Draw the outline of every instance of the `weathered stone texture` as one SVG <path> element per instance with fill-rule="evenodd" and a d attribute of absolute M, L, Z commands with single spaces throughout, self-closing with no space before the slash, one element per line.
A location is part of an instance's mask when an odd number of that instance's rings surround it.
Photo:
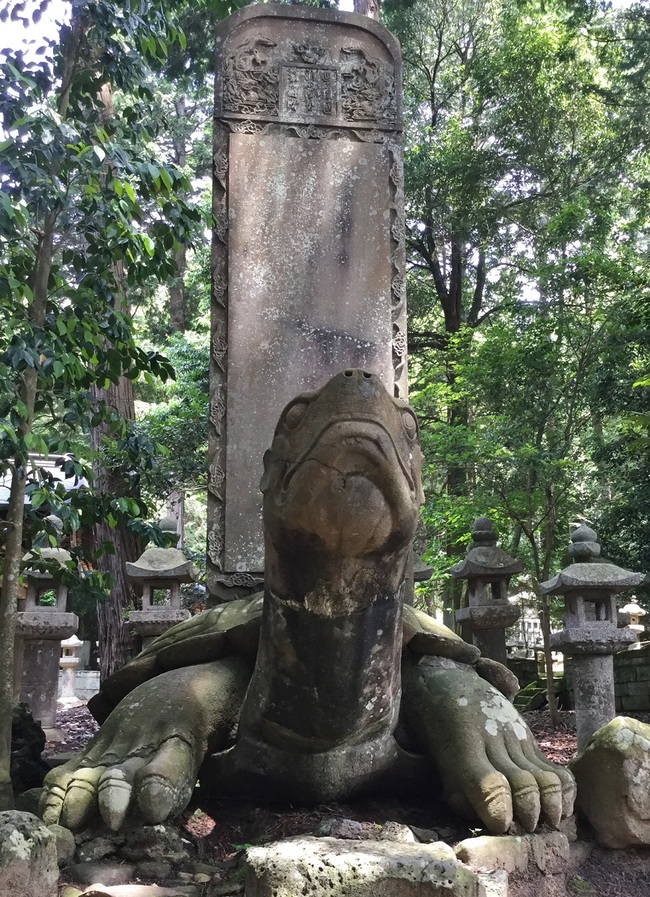
<path fill-rule="evenodd" d="M 386 146 L 344 141 L 321 141 L 235 134 L 230 137 L 229 330 L 227 433 L 225 503 L 225 567 L 229 570 L 263 569 L 262 529 L 259 481 L 263 451 L 271 443 L 278 413 L 298 390 L 315 389 L 343 368 L 358 367 L 377 373 L 388 388 L 392 386 L 390 294 L 391 270 L 391 238 L 385 198 L 376 186 L 388 184 L 390 161 Z"/>
<path fill-rule="evenodd" d="M 541 873 L 552 874 L 564 872 L 569 858 L 569 840 L 564 833 L 556 831 L 547 833 L 521 836 L 485 836 L 465 839 L 456 846 L 455 852 L 458 859 L 476 871 L 500 869 L 512 874 L 520 875 Z"/>
<path fill-rule="evenodd" d="M 215 595 L 242 585 L 233 577 L 260 574 L 264 561 L 259 483 L 262 454 L 271 441 L 275 422 L 283 406 L 299 391 L 319 388 L 341 369 L 359 367 L 377 374 L 391 393 L 406 396 L 406 333 L 403 186 L 401 148 L 401 64 L 397 42 L 381 25 L 367 18 L 325 10 L 262 4 L 239 11 L 219 27 L 216 77 L 213 210 L 215 219 L 212 283 L 212 342 L 208 501 L 208 589 Z"/>
<path fill-rule="evenodd" d="M 312 897 L 369 897 L 484 897 L 485 890 L 477 875 L 457 861 L 452 848 L 443 842 L 427 845 L 416 845 L 385 842 L 346 841 L 341 839 L 305 837 L 287 840 L 266 846 L 249 849 L 246 854 L 246 897 L 292 897 L 305 893 Z"/>
<path fill-rule="evenodd" d="M 650 844 L 650 726 L 630 718 L 616 717 L 592 736 L 585 750 L 571 765 L 578 787 L 577 806 L 594 828 L 598 841 L 606 847 L 621 848 Z"/>
<path fill-rule="evenodd" d="M 14 811 L 0 812 L 0 895 L 16 897 L 55 897 L 57 891 L 58 871 L 56 837 L 35 815 Z"/>

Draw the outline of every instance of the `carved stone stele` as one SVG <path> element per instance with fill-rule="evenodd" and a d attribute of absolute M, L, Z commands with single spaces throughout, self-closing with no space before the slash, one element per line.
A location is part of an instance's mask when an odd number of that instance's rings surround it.
<path fill-rule="evenodd" d="M 406 314 L 404 284 L 404 221 L 401 134 L 401 63 L 397 41 L 377 22 L 365 16 L 312 8 L 259 3 L 239 11 L 218 27 L 215 100 L 213 210 L 211 401 L 210 407 L 207 588 L 213 595 L 224 592 L 224 579 L 236 573 L 259 575 L 264 568 L 260 481 L 263 452 L 270 442 L 280 409 L 298 392 L 319 388 L 340 370 L 359 367 L 377 374 L 393 396 L 406 397 Z"/>

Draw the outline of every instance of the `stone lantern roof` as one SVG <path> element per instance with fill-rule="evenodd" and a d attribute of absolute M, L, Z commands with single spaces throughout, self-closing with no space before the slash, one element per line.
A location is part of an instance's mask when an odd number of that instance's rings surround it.
<path fill-rule="evenodd" d="M 48 564 L 49 569 L 41 570 L 28 566 L 24 571 L 27 578 L 27 592 L 25 608 L 28 612 L 38 608 L 39 596 L 51 589 L 56 593 L 56 609 L 65 612 L 68 589 L 66 585 L 55 577 L 53 570 L 59 567 L 62 571 L 69 566 L 73 559 L 69 551 L 59 546 L 53 547 L 41 539 L 35 540 L 34 548 L 25 554 L 22 559 L 25 564 L 30 562 Z M 63 524 L 60 518 L 54 515 L 49 515 L 46 519 L 53 527 L 57 535 L 57 540 L 61 539 L 63 532 Z"/>
<path fill-rule="evenodd" d="M 480 517 L 476 519 L 471 535 L 474 545 L 468 552 L 464 559 L 451 568 L 451 574 L 454 579 L 467 579 L 471 577 L 484 577 L 492 579 L 496 576 L 510 577 L 523 569 L 522 563 L 497 546 L 497 534 L 491 521 L 486 517 Z"/>
<path fill-rule="evenodd" d="M 161 588 L 164 582 L 173 581 L 179 583 L 196 582 L 199 576 L 197 569 L 181 550 L 175 547 L 164 548 L 156 546 L 151 546 L 146 548 L 140 557 L 134 562 L 126 562 L 126 571 L 129 578 L 139 582 L 150 581 L 157 587 L 156 582 L 160 581 Z M 162 531 L 168 534 L 176 533 L 176 522 L 171 518 L 163 518 L 159 524 Z"/>
<path fill-rule="evenodd" d="M 128 578 L 142 587 L 142 609 L 130 612 L 128 622 L 143 639 L 143 646 L 146 647 L 149 642 L 172 626 L 190 617 L 190 612 L 186 609 L 181 608 L 180 583 L 196 582 L 199 577 L 198 571 L 181 550 L 175 547 L 162 548 L 150 545 L 136 561 L 125 564 Z M 163 518 L 159 523 L 161 530 L 178 540 L 175 518 Z M 163 605 L 158 604 L 154 605 L 153 597 L 156 590 L 168 590 L 169 594 Z"/>
<path fill-rule="evenodd" d="M 599 560 L 601 551 L 595 531 L 583 524 L 571 534 L 571 543 L 568 550 L 573 562 L 549 580 L 540 584 L 541 594 L 562 595 L 578 590 L 582 591 L 586 590 L 594 592 L 601 590 L 610 594 L 615 594 L 639 585 L 645 579 L 644 574 L 628 571 L 609 562 Z"/>

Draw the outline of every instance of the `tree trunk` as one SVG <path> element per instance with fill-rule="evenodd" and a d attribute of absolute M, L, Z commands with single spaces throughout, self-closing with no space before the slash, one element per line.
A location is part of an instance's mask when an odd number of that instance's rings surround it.
<path fill-rule="evenodd" d="M 551 725 L 558 726 L 560 721 L 554 684 L 552 652 L 550 642 L 551 629 L 549 597 L 545 595 L 542 598 L 542 628 L 544 648 L 546 663 L 546 676 L 547 694 Z M 540 571 L 540 582 L 547 581 L 550 575 L 550 568 L 552 557 L 557 516 L 556 515 L 555 492 L 554 485 L 550 484 L 546 489 L 547 516 L 544 531 L 544 556 L 543 565 Z"/>
<path fill-rule="evenodd" d="M 141 542 L 126 529 L 125 524 L 120 522 L 113 529 L 104 521 L 94 526 L 94 543 L 96 549 L 105 542 L 113 544 L 114 552 L 101 554 L 96 561 L 96 567 L 100 572 L 110 574 L 112 581 L 110 600 L 98 603 L 97 610 L 100 680 L 104 680 L 134 657 L 138 649 L 126 623 L 126 613 L 134 597 L 126 573 L 126 562 L 136 560 L 141 552 Z M 93 388 L 94 397 L 115 410 L 122 419 L 129 421 L 135 420 L 135 413 L 132 382 L 122 375 L 117 384 L 111 384 L 108 389 Z M 100 455 L 94 464 L 93 485 L 96 493 L 114 498 L 125 496 L 127 492 L 127 480 L 122 469 L 105 466 Z M 115 262 L 112 268 L 116 286 L 115 304 L 118 310 L 127 311 L 124 268 L 122 262 Z M 113 117 L 112 89 L 110 83 L 104 83 L 98 93 L 103 106 L 101 117 L 103 122 Z M 106 428 L 101 426 L 91 431 L 91 447 L 99 453 Z"/>
<path fill-rule="evenodd" d="M 177 269 L 176 274 L 170 286 L 169 307 L 171 325 L 174 331 L 183 333 L 187 325 L 186 317 L 184 279 L 187 266 L 187 247 L 182 243 L 173 253 L 173 258 Z M 179 134 L 173 141 L 174 153 L 174 163 L 183 170 L 187 162 L 187 149 L 183 135 Z M 175 100 L 175 107 L 176 115 L 179 120 L 185 119 L 187 115 L 187 105 L 185 96 L 181 95 Z"/>
<path fill-rule="evenodd" d="M 129 661 L 137 652 L 137 645 L 131 637 L 128 625 L 125 625 L 127 609 L 133 600 L 134 596 L 126 575 L 125 562 L 136 560 L 141 552 L 139 540 L 120 523 L 113 529 L 105 521 L 94 526 L 94 538 L 95 550 L 106 541 L 114 545 L 114 554 L 104 553 L 97 558 L 95 565 L 100 572 L 110 574 L 113 581 L 109 602 L 98 602 L 97 609 L 100 664 L 100 677 L 102 681 Z M 117 385 L 111 384 L 108 390 L 93 389 L 95 396 L 109 405 L 125 420 L 134 420 L 134 401 L 131 381 L 122 377 Z M 127 495 L 127 482 L 121 470 L 108 468 L 99 460 L 94 467 L 94 492 L 116 498 Z M 105 428 L 98 427 L 91 432 L 91 444 L 95 451 L 100 450 Z"/>
<path fill-rule="evenodd" d="M 545 658 L 546 676 L 546 685 L 550 719 L 551 724 L 556 727 L 560 723 L 553 673 L 553 666 L 552 651 L 550 643 L 550 610 L 548 596 L 543 595 L 541 599 L 542 603 L 542 609 L 540 615 L 542 627 L 543 643 L 543 649 Z"/>
<path fill-rule="evenodd" d="M 4 570 L 0 603 L 0 811 L 12 809 L 14 805 L 11 778 L 11 752 L 12 718 L 14 699 L 14 650 L 19 576 L 22 546 L 26 469 L 16 466 L 13 471 L 9 505 L 6 523 L 6 543 L 4 557 Z M 35 395 L 36 376 L 34 371 L 34 387 L 32 391 Z"/>
<path fill-rule="evenodd" d="M 174 251 L 173 256 L 177 271 L 169 289 L 169 308 L 171 324 L 173 331 L 183 333 L 186 328 L 185 301 L 184 278 L 187 266 L 186 257 L 187 250 L 185 245 L 180 245 L 178 249 Z"/>
<path fill-rule="evenodd" d="M 24 524 L 24 502 L 27 471 L 27 455 L 14 458 L 9 505 L 6 524 L 7 528 L 2 586 L 0 598 L 0 810 L 13 808 L 13 793 L 10 773 L 11 757 L 12 718 L 14 699 L 14 649 L 20 566 L 22 551 Z M 53 241 L 56 213 L 51 211 L 45 218 L 44 231 L 38 243 L 31 284 L 34 299 L 29 311 L 30 319 L 36 327 L 42 327 L 45 319 L 47 296 L 47 285 L 52 265 Z M 35 368 L 26 368 L 22 375 L 23 380 L 19 395 L 27 411 L 17 429 L 18 439 L 24 439 L 32 430 L 37 389 L 37 372 Z"/>

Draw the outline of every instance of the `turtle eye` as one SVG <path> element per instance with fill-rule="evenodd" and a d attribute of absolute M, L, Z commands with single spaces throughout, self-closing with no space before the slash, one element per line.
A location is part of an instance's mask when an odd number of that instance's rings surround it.
<path fill-rule="evenodd" d="M 404 431 L 409 439 L 415 439 L 417 432 L 417 422 L 412 412 L 406 410 L 402 412 L 402 423 Z"/>
<path fill-rule="evenodd" d="M 284 421 L 285 426 L 289 429 L 293 429 L 298 426 L 305 414 L 308 404 L 303 402 L 298 402 L 290 407 L 286 413 Z"/>

